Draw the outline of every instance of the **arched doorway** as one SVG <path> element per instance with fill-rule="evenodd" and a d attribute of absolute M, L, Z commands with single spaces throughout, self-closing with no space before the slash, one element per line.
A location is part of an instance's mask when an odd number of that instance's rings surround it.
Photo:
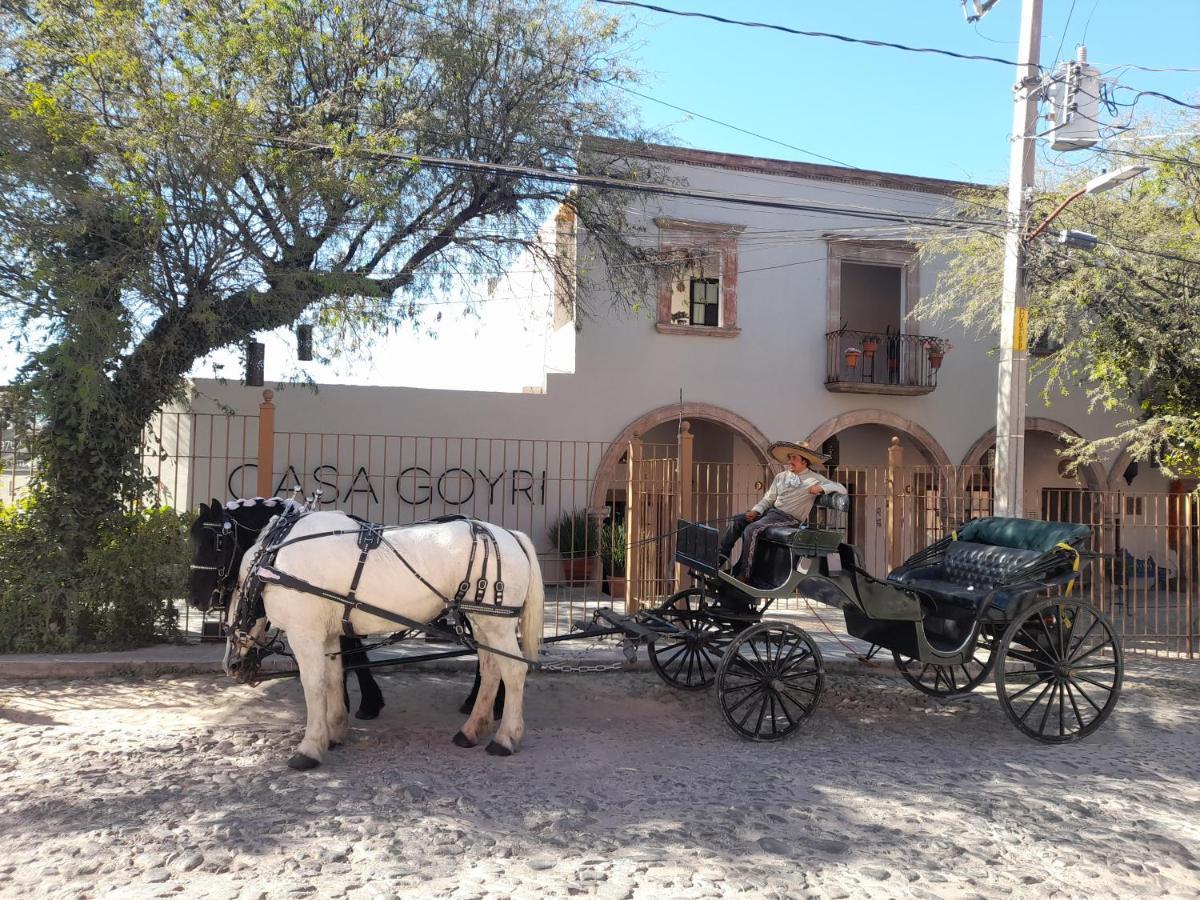
<path fill-rule="evenodd" d="M 1024 494 L 1023 503 L 1025 514 L 1052 520 L 1066 520 L 1090 523 L 1099 521 L 1104 514 L 1100 497 L 1109 487 L 1109 475 L 1098 462 L 1082 466 L 1073 473 L 1060 453 L 1067 446 L 1060 436 L 1080 437 L 1076 430 L 1060 422 L 1042 417 L 1029 417 L 1025 423 Z M 995 446 L 995 428 L 991 428 L 977 439 L 963 458 L 963 466 L 990 468 L 989 453 Z"/>
<path fill-rule="evenodd" d="M 851 497 L 851 512 L 847 524 L 847 540 L 860 549 L 869 570 L 882 574 L 919 549 L 940 538 L 947 528 L 957 524 L 955 469 L 941 445 L 927 429 L 909 419 L 884 410 L 866 409 L 845 413 L 827 420 L 809 434 L 809 444 L 836 452 L 829 475 L 847 487 Z"/>
<path fill-rule="evenodd" d="M 687 403 L 656 408 L 640 416 L 623 428 L 606 450 L 598 464 L 592 490 L 592 507 L 604 507 L 613 491 L 623 491 L 627 477 L 626 454 L 630 440 L 636 436 L 646 444 L 663 449 L 676 444 L 680 421 L 688 421 L 693 438 L 693 461 L 722 465 L 745 466 L 764 466 L 770 464 L 766 449 L 771 441 L 750 421 L 724 408 L 705 403 Z M 697 488 L 704 488 L 704 480 L 693 473 Z"/>

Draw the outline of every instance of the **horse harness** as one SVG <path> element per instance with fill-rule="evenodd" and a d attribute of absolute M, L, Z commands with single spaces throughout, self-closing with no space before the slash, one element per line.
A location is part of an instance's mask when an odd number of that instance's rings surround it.
<path fill-rule="evenodd" d="M 522 609 L 503 606 L 504 590 L 501 555 L 496 537 L 484 523 L 461 515 L 444 516 L 424 522 L 390 528 L 361 520 L 357 530 L 343 529 L 290 537 L 291 530 L 307 511 L 298 507 L 286 510 L 274 519 L 242 583 L 233 631 L 247 636 L 255 623 L 266 615 L 261 593 L 268 583 L 331 600 L 343 606 L 342 627 L 345 636 L 356 637 L 349 617 L 356 610 L 423 632 L 457 640 L 474 650 L 477 646 L 463 625 L 461 616 L 464 612 L 502 617 L 517 617 Z M 434 523 L 440 524 L 462 520 L 470 526 L 472 542 L 466 571 L 453 597 L 448 597 L 422 576 L 385 536 L 387 531 Z M 454 627 L 453 634 L 428 623 L 423 623 L 363 601 L 357 593 L 367 558 L 383 544 L 427 588 L 444 603 L 443 614 Z M 292 575 L 277 568 L 275 564 L 279 551 L 288 546 L 315 539 L 356 533 L 359 554 L 348 592 L 341 594 Z M 495 557 L 495 577 L 492 581 L 493 603 L 485 603 L 488 586 L 488 562 L 493 553 Z M 474 597 L 468 600 L 476 558 L 481 545 L 484 551 L 478 577 L 474 579 Z"/>

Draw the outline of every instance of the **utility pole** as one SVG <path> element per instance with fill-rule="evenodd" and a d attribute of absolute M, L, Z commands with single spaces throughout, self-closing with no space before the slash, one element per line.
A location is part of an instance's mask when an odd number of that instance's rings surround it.
<path fill-rule="evenodd" d="M 1014 103 L 1006 227 L 1001 318 L 1001 350 L 998 368 L 996 446 L 993 493 L 994 515 L 1019 517 L 1023 515 L 1023 486 L 1028 348 L 1028 337 L 1023 234 L 1028 216 L 1030 195 L 1034 180 L 1036 143 L 1034 138 L 1038 117 L 1038 93 L 1041 82 L 1039 64 L 1043 0 L 1023 0 L 1016 83 L 1014 87 Z"/>

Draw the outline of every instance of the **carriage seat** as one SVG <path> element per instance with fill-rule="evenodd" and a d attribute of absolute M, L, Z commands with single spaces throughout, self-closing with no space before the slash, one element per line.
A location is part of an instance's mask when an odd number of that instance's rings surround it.
<path fill-rule="evenodd" d="M 1091 531 L 1086 525 L 1046 522 L 1019 518 L 990 517 L 971 521 L 950 537 L 915 555 L 888 575 L 887 582 L 913 588 L 937 601 L 965 610 L 976 611 L 989 596 L 992 608 L 1003 611 L 1014 598 L 1028 594 L 1032 583 L 1048 586 L 1068 583 L 1073 575 L 1074 555 L 1064 550 L 1064 546 L 1075 548 Z"/>
<path fill-rule="evenodd" d="M 781 526 L 770 526 L 761 532 L 760 539 L 769 541 L 795 551 L 801 555 L 822 556 L 836 551 L 843 538 L 843 530 L 828 527 L 828 521 L 822 525 L 818 516 L 826 510 L 826 520 L 833 518 L 832 513 L 840 513 L 843 521 L 850 508 L 850 497 L 845 494 L 828 493 L 819 495 L 814 501 L 808 523 L 797 527 Z"/>

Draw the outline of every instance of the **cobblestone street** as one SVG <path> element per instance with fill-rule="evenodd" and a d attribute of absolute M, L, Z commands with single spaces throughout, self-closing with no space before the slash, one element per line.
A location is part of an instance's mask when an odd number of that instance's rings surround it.
<path fill-rule="evenodd" d="M 823 704 L 802 734 L 781 745 L 744 743 L 725 727 L 712 693 L 676 693 L 645 672 L 531 678 L 524 751 L 504 760 L 449 743 L 463 718 L 455 711 L 469 684 L 469 673 L 410 672 L 381 679 L 388 705 L 379 721 L 353 723 L 351 739 L 313 773 L 295 773 L 283 765 L 299 735 L 304 707 L 296 680 L 275 681 L 253 690 L 207 674 L 142 680 L 0 681 L 0 895 L 7 897 L 323 897 L 650 896 L 991 897 L 1195 896 L 1200 879 L 1200 690 L 1193 665 L 1131 661 L 1117 713 L 1092 739 L 1076 745 L 1046 748 L 1017 734 L 988 688 L 966 702 L 941 705 L 879 668 L 830 672 Z"/>

